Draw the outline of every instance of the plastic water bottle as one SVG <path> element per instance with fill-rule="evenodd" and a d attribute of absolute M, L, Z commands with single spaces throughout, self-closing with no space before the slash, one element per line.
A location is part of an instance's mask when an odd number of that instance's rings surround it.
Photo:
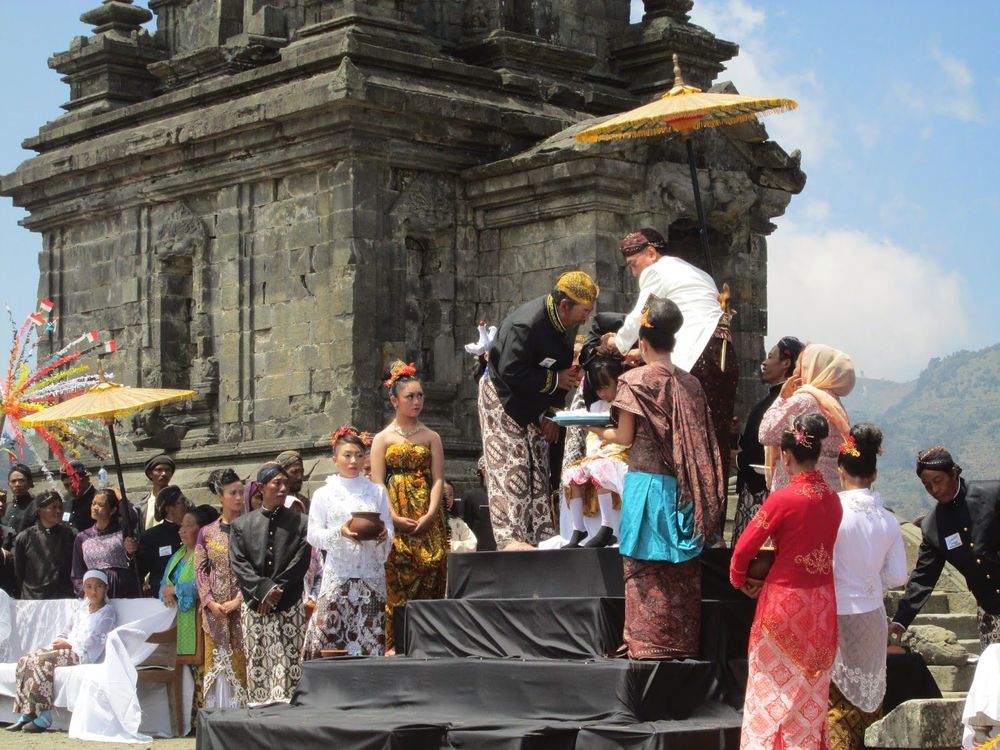
<path fill-rule="evenodd" d="M 102 465 L 97 474 L 97 485 L 98 489 L 103 489 L 107 487 L 108 481 L 108 474 L 105 468 Z"/>

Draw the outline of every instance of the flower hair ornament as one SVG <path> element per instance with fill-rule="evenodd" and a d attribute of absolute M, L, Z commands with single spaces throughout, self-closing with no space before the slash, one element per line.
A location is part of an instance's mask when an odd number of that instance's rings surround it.
<path fill-rule="evenodd" d="M 855 438 L 852 436 L 848 436 L 843 439 L 843 441 L 839 447 L 839 453 L 843 455 L 849 455 L 856 458 L 860 456 L 860 452 L 857 446 Z"/>
<path fill-rule="evenodd" d="M 384 387 L 391 388 L 396 381 L 403 377 L 415 377 L 417 373 L 414 363 L 405 364 L 400 361 L 391 366 L 389 378 L 383 382 Z"/>
<path fill-rule="evenodd" d="M 640 325 L 644 328 L 650 329 L 654 328 L 654 327 L 649 320 L 649 306 L 643 308 L 639 319 Z"/>
<path fill-rule="evenodd" d="M 352 426 L 342 426 L 332 435 L 332 444 L 335 445 L 342 438 L 352 435 L 357 437 L 361 437 L 357 429 Z"/>
<path fill-rule="evenodd" d="M 368 431 L 364 431 L 358 434 L 358 436 L 367 449 L 372 446 L 374 436 Z"/>

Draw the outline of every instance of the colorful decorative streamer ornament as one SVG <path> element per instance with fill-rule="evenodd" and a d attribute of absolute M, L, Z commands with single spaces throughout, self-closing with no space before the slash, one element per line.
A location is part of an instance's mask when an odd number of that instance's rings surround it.
<path fill-rule="evenodd" d="M 49 452 L 65 470 L 71 462 L 89 454 L 103 461 L 109 458 L 103 425 L 97 419 L 54 425 L 29 427 L 24 420 L 42 409 L 83 393 L 99 382 L 98 375 L 88 373 L 90 367 L 79 362 L 80 357 L 100 347 L 98 331 L 94 330 L 77 337 L 43 360 L 39 356 L 40 331 L 54 333 L 59 316 L 52 316 L 55 305 L 50 299 L 41 299 L 38 310 L 29 314 L 20 326 L 15 323 L 10 308 L 6 307 L 11 326 L 12 346 L 7 368 L 0 382 L 0 452 L 6 453 L 12 462 L 38 463 L 50 482 L 54 482 L 53 473 L 49 466 Z"/>

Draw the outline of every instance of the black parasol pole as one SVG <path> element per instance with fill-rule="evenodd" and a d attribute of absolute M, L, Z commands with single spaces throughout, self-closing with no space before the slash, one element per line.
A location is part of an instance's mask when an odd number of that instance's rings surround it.
<path fill-rule="evenodd" d="M 692 138 L 686 134 L 685 139 L 696 209 L 699 225 L 699 233 L 700 243 L 704 254 L 705 270 L 714 279 L 713 267 L 708 239 L 707 223 L 702 202 Z"/>
<path fill-rule="evenodd" d="M 114 427 L 114 417 L 108 417 L 106 421 L 120 490 L 119 517 L 122 528 L 123 538 L 131 537 L 136 538 L 132 524 L 131 506 L 127 498 L 123 474 Z M 131 560 L 131 566 L 138 582 L 140 593 L 142 590 L 142 583 L 138 567 L 137 559 L 134 555 Z"/>

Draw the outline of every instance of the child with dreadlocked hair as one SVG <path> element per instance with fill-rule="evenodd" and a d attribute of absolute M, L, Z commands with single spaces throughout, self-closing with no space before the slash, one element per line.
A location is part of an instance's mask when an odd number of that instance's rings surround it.
<path fill-rule="evenodd" d="M 602 440 L 597 434 L 589 433 L 586 438 L 586 456 L 564 467 L 562 480 L 563 490 L 570 513 L 573 532 L 565 548 L 592 547 L 604 547 L 615 543 L 625 475 L 628 469 L 626 447 Z M 623 373 L 621 358 L 599 354 L 593 356 L 584 364 L 585 376 L 584 390 L 589 386 L 597 396 L 597 400 L 590 404 L 588 410 L 593 413 L 608 413 L 617 392 L 618 377 Z M 586 544 L 579 544 L 591 534 L 585 520 L 597 516 L 598 508 L 600 512 L 600 527 Z"/>

